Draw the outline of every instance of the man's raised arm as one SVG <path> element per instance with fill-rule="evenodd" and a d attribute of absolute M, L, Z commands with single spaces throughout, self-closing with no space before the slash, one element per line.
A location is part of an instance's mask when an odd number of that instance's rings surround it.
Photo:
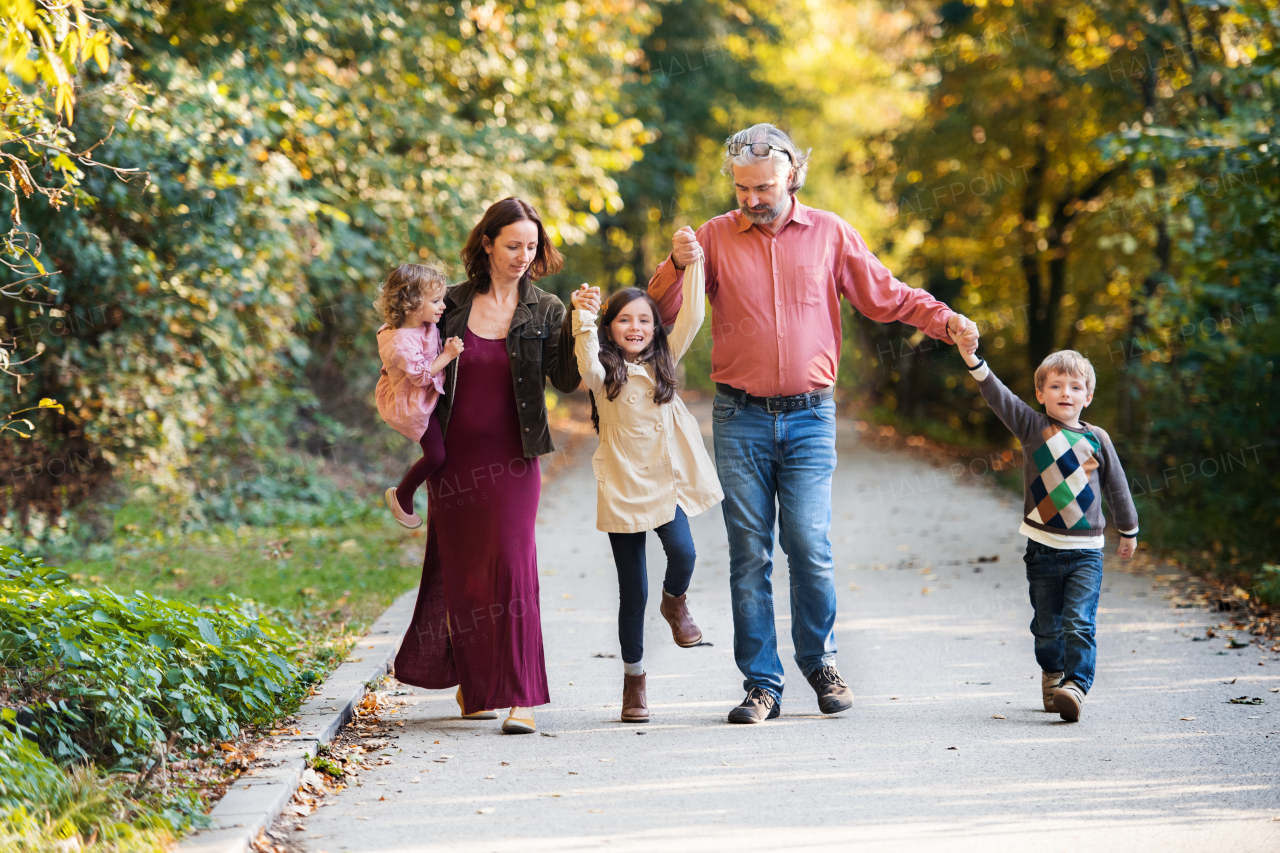
<path fill-rule="evenodd" d="M 839 289 L 858 311 L 873 320 L 884 323 L 898 321 L 914 326 L 934 338 L 953 345 L 952 332 L 964 332 L 976 338 L 977 329 L 971 322 L 936 299 L 926 290 L 912 287 L 896 279 L 869 249 L 856 230 L 846 224 L 836 273 Z"/>

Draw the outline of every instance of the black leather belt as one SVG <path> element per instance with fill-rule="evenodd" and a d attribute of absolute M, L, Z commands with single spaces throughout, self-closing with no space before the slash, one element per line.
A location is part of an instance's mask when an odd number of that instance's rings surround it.
<path fill-rule="evenodd" d="M 716 383 L 717 391 L 740 401 L 740 405 L 753 405 L 772 413 L 800 410 L 816 406 L 832 398 L 834 393 L 833 386 L 798 395 L 788 396 L 762 397 L 751 395 L 723 383 Z"/>

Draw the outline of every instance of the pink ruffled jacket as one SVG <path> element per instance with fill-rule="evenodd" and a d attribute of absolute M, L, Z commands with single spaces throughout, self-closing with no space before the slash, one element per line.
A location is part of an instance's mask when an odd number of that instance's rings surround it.
<path fill-rule="evenodd" d="M 383 363 L 375 393 L 378 410 L 384 421 L 397 431 L 416 442 L 423 436 L 440 395 L 445 391 L 444 370 L 433 376 L 429 373 L 430 366 L 443 350 L 437 325 L 433 323 L 416 328 L 391 329 L 384 324 L 377 332 L 379 354 Z"/>

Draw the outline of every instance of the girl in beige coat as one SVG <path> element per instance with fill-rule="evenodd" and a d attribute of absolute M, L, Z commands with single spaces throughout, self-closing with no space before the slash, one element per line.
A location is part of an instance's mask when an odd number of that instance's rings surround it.
<path fill-rule="evenodd" d="M 704 319 L 704 273 L 701 259 L 688 267 L 684 277 L 684 305 L 669 336 L 660 324 L 658 307 L 645 291 L 630 287 L 613 295 L 605 305 L 598 334 L 595 313 L 600 291 L 584 286 L 573 297 L 572 327 L 579 370 L 592 398 L 594 423 L 601 442 L 591 461 L 598 483 L 598 529 L 609 533 L 620 585 L 619 634 L 624 665 L 623 721 L 649 721 L 643 663 L 643 621 L 647 599 L 646 532 L 653 529 L 662 543 L 668 560 L 660 611 L 672 628 L 674 641 L 683 648 L 698 645 L 703 637 L 686 608 L 686 593 L 697 557 L 687 521 L 724 498 L 698 425 L 677 394 L 675 366 L 691 345 Z"/>

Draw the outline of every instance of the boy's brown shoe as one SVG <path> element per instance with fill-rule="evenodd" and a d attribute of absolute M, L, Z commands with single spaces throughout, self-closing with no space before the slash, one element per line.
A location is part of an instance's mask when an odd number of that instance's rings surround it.
<path fill-rule="evenodd" d="M 1042 689 L 1043 707 L 1046 712 L 1056 712 L 1057 708 L 1054 701 L 1054 693 L 1056 689 L 1062 682 L 1064 676 L 1064 672 L 1058 672 L 1052 673 L 1046 672 L 1042 672 Z"/>
<path fill-rule="evenodd" d="M 638 675 L 624 675 L 624 691 L 621 716 L 622 722 L 641 723 L 647 723 L 649 719 L 649 711 L 647 707 L 646 673 Z"/>
<path fill-rule="evenodd" d="M 1075 722 L 1079 720 L 1085 693 L 1074 681 L 1064 681 L 1062 685 L 1054 691 L 1054 700 L 1055 708 L 1060 714 L 1063 720 L 1070 722 Z"/>

